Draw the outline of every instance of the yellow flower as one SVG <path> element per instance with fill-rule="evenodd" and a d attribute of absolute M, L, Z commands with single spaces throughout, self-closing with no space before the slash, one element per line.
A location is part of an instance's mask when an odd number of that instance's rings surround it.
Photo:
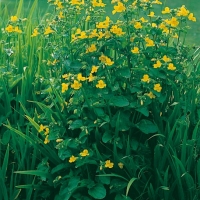
<path fill-rule="evenodd" d="M 72 155 L 69 159 L 69 163 L 72 163 L 76 161 L 77 159 L 78 158 Z"/>
<path fill-rule="evenodd" d="M 16 16 L 11 16 L 11 20 L 10 18 L 11 22 L 14 22 L 18 20 L 18 17 Z"/>
<path fill-rule="evenodd" d="M 162 2 L 158 0 L 156 0 L 151 3 L 156 4 L 160 4 L 161 6 Z"/>
<path fill-rule="evenodd" d="M 86 21 L 88 21 L 92 18 L 89 16 L 87 16 L 85 20 Z"/>
<path fill-rule="evenodd" d="M 114 162 L 113 164 L 110 160 L 106 160 L 105 165 L 106 168 L 113 168 L 114 164 Z"/>
<path fill-rule="evenodd" d="M 148 22 L 148 20 L 147 20 L 143 17 L 142 17 L 139 19 L 143 22 L 142 23 Z"/>
<path fill-rule="evenodd" d="M 146 74 L 142 76 L 144 77 L 141 79 L 141 81 L 149 83 L 150 81 L 149 75 Z"/>
<path fill-rule="evenodd" d="M 186 9 L 184 4 L 178 11 L 177 14 L 177 16 L 187 16 L 189 14 L 189 10 Z"/>
<path fill-rule="evenodd" d="M 141 29 L 142 27 L 141 23 L 140 22 L 136 22 L 134 25 L 135 28 L 137 29 Z"/>
<path fill-rule="evenodd" d="M 162 59 L 164 62 L 171 62 L 171 59 L 165 55 L 164 55 Z"/>
<path fill-rule="evenodd" d="M 80 36 L 78 36 L 78 38 L 83 39 L 87 38 L 89 36 L 87 36 L 85 31 L 81 31 Z"/>
<path fill-rule="evenodd" d="M 178 38 L 178 34 L 176 33 L 171 37 L 176 38 Z"/>
<path fill-rule="evenodd" d="M 118 12 L 124 12 L 126 9 L 123 3 L 119 2 L 118 2 L 117 6 L 114 6 L 114 11 L 113 9 L 112 14 L 114 14 Z"/>
<path fill-rule="evenodd" d="M 191 13 L 188 15 L 188 19 L 192 21 L 196 22 L 196 17 L 194 17 L 193 13 Z"/>
<path fill-rule="evenodd" d="M 85 81 L 86 80 L 85 76 L 84 78 L 80 72 L 77 76 L 77 79 L 80 81 Z"/>
<path fill-rule="evenodd" d="M 89 82 L 93 81 L 95 78 L 91 72 L 88 78 L 87 78 Z"/>
<path fill-rule="evenodd" d="M 45 29 L 44 35 L 47 35 L 54 32 L 51 28 L 50 26 L 46 28 Z"/>
<path fill-rule="evenodd" d="M 45 126 L 43 126 L 42 123 L 39 128 L 38 132 L 40 132 L 45 131 L 43 130 L 47 127 Z"/>
<path fill-rule="evenodd" d="M 50 142 L 49 138 L 48 140 L 49 135 L 46 135 L 44 142 L 44 144 L 46 144 Z"/>
<path fill-rule="evenodd" d="M 120 169 L 123 169 L 124 165 L 121 161 L 120 163 L 119 161 L 118 166 Z"/>
<path fill-rule="evenodd" d="M 169 7 L 165 7 L 165 8 L 162 12 L 162 14 L 167 14 L 171 12 L 170 8 Z"/>
<path fill-rule="evenodd" d="M 97 36 L 99 36 L 97 32 L 97 29 L 93 29 L 89 36 L 89 38 L 99 37 Z"/>
<path fill-rule="evenodd" d="M 114 64 L 114 60 L 113 62 L 110 58 L 106 57 L 106 60 L 105 65 L 106 65 L 110 66 Z"/>
<path fill-rule="evenodd" d="M 70 75 L 71 74 L 64 74 L 63 73 L 62 78 L 66 80 L 69 79 Z"/>
<path fill-rule="evenodd" d="M 97 0 L 92 0 L 92 3 L 93 7 L 105 7 L 106 4 L 103 3 L 102 0 L 98 0 L 100 1 L 98 3 Z"/>
<path fill-rule="evenodd" d="M 117 27 L 117 25 L 115 25 L 111 27 L 110 32 L 111 32 L 119 36 L 121 36 L 122 35 L 126 33 L 124 32 L 123 32 L 121 28 Z"/>
<path fill-rule="evenodd" d="M 71 3 L 73 5 L 84 5 L 84 0 L 71 0 L 70 4 Z"/>
<path fill-rule="evenodd" d="M 173 63 L 169 63 L 168 68 L 168 70 L 173 70 L 171 71 L 176 70 L 176 68 Z"/>
<path fill-rule="evenodd" d="M 106 85 L 104 81 L 103 80 L 99 80 L 98 83 L 97 85 L 96 83 L 96 87 L 102 89 L 106 87 Z"/>
<path fill-rule="evenodd" d="M 106 62 L 107 55 L 106 57 L 103 53 L 99 58 L 100 61 L 104 63 Z"/>
<path fill-rule="evenodd" d="M 173 27 L 174 27 L 178 26 L 179 22 L 177 19 L 178 18 L 172 17 L 170 21 L 169 19 L 169 24 Z"/>
<path fill-rule="evenodd" d="M 87 149 L 84 149 L 80 154 L 82 157 L 89 156 L 89 153 Z"/>
<path fill-rule="evenodd" d="M 56 139 L 57 144 L 58 143 L 63 141 L 63 139 Z"/>
<path fill-rule="evenodd" d="M 63 93 L 68 90 L 68 88 L 69 84 L 65 83 L 62 83 L 62 93 Z"/>
<path fill-rule="evenodd" d="M 154 84 L 154 90 L 158 92 L 161 92 L 162 88 L 160 85 L 161 84 Z"/>
<path fill-rule="evenodd" d="M 8 25 L 5 29 L 6 31 L 10 33 L 14 31 L 14 27 L 12 25 Z"/>
<path fill-rule="evenodd" d="M 146 44 L 147 47 L 155 46 L 154 41 L 147 37 L 145 38 Z"/>
<path fill-rule="evenodd" d="M 48 135 L 49 133 L 49 128 L 47 126 L 45 129 L 45 133 L 43 134 Z"/>
<path fill-rule="evenodd" d="M 151 99 L 155 98 L 155 95 L 151 92 L 145 94 Z"/>
<path fill-rule="evenodd" d="M 160 68 L 162 64 L 158 59 L 157 62 L 152 66 L 155 68 Z"/>
<path fill-rule="evenodd" d="M 152 11 L 151 11 L 148 16 L 151 17 L 155 17 L 155 13 Z"/>
<path fill-rule="evenodd" d="M 72 88 L 76 90 L 80 89 L 82 85 L 82 84 L 75 80 L 74 79 L 74 83 L 72 85 L 71 83 L 71 88 Z"/>
<path fill-rule="evenodd" d="M 58 19 L 64 18 L 63 12 L 61 11 L 60 10 L 58 17 L 60 18 Z"/>
<path fill-rule="evenodd" d="M 87 48 L 86 53 L 93 52 L 97 50 L 97 49 L 95 44 L 91 44 L 91 46 Z"/>
<path fill-rule="evenodd" d="M 131 51 L 132 53 L 137 54 L 139 53 L 139 48 L 138 47 L 134 47 Z"/>
<path fill-rule="evenodd" d="M 22 29 L 21 31 L 17 25 L 14 30 L 14 31 L 18 33 L 22 33 Z"/>
<path fill-rule="evenodd" d="M 36 37 L 39 33 L 37 28 L 36 27 L 33 31 L 33 35 L 32 33 L 31 37 Z"/>
<path fill-rule="evenodd" d="M 92 67 L 91 74 L 96 73 L 99 67 L 94 65 Z"/>

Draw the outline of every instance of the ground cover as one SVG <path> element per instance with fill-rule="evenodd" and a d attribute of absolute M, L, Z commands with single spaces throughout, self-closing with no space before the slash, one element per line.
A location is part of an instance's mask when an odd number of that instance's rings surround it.
<path fill-rule="evenodd" d="M 24 13 L 23 1 L 21 0 L 12 15 L 3 4 L 1 8 L 0 58 L 0 107 L 1 111 L 0 116 L 0 199 L 55 199 L 59 200 L 68 199 L 113 199 L 118 200 L 129 199 L 156 199 L 172 199 L 191 200 L 200 198 L 199 186 L 200 182 L 199 167 L 200 134 L 199 123 L 200 118 L 199 105 L 199 47 L 189 48 L 184 42 L 184 37 L 189 25 L 196 22 L 196 15 L 190 10 L 180 4 L 176 9 L 167 9 L 159 0 L 123 1 L 114 1 L 107 7 L 100 1 L 71 1 L 67 2 L 56 0 L 48 1 L 52 11 L 42 14 L 38 12 L 37 0 L 33 2 L 28 13 Z"/>

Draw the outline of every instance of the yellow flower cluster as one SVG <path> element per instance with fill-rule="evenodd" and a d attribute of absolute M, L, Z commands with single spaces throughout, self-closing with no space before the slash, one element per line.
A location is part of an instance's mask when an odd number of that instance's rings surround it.
<path fill-rule="evenodd" d="M 49 135 L 49 128 L 48 127 L 41 124 L 38 131 L 39 133 L 44 131 L 45 138 L 44 143 L 45 144 L 49 143 L 51 141 L 48 139 Z"/>

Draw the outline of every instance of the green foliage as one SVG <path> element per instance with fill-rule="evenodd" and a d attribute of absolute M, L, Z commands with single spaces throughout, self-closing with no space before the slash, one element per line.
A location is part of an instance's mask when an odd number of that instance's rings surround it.
<path fill-rule="evenodd" d="M 3 13 L 6 23 L 1 25 L 3 29 L 0 46 L 1 56 L 0 96 L 1 146 L 0 171 L 1 194 L 0 199 L 88 199 L 139 199 L 199 199 L 199 193 L 198 188 L 200 179 L 198 171 L 200 167 L 198 159 L 199 149 L 199 119 L 200 115 L 198 106 L 199 86 L 198 79 L 199 49 L 194 50 L 184 45 L 180 33 L 187 31 L 189 21 L 196 21 L 195 17 L 183 6 L 177 9 L 172 9 L 168 12 L 164 7 L 161 13 L 158 8 L 160 1 L 150 1 L 146 0 L 115 2 L 112 13 L 115 17 L 106 16 L 103 3 L 94 1 L 49 1 L 49 5 L 54 8 L 52 13 L 47 13 L 41 18 L 37 17 L 37 0 L 33 4 L 27 17 L 22 19 L 23 1 L 21 0 L 15 16 L 8 16 L 5 6 Z M 33 16 L 37 19 L 31 21 Z"/>

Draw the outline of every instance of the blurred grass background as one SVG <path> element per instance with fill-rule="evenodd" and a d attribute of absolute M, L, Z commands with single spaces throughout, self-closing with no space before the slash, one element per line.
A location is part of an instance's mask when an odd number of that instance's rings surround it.
<path fill-rule="evenodd" d="M 171 8 L 176 8 L 181 6 L 183 5 L 187 6 L 185 7 L 191 11 L 189 12 L 193 12 L 195 17 L 197 18 L 197 22 L 196 23 L 190 22 L 190 24 L 189 24 L 191 28 L 188 32 L 187 38 L 186 41 L 187 44 L 194 45 L 192 44 L 200 45 L 200 33 L 199 35 L 200 29 L 200 18 L 198 15 L 200 8 L 200 0 L 161 0 L 162 3 L 163 1 L 163 9 L 166 5 L 167 6 Z M 8 6 L 8 11 L 10 14 L 11 15 L 15 15 L 15 7 L 18 5 L 15 3 L 20 1 L 18 0 L 0 0 L 1 3 L 3 4 L 7 4 Z M 48 8 L 48 5 L 47 0 L 38 0 L 39 8 L 39 13 L 45 13 Z M 32 4 L 32 2 L 35 0 L 24 0 L 24 13 L 28 11 Z M 108 4 L 111 8 L 107 10 L 110 12 L 112 11 L 112 5 L 110 4 L 111 0 L 104 0 L 104 2 Z"/>

